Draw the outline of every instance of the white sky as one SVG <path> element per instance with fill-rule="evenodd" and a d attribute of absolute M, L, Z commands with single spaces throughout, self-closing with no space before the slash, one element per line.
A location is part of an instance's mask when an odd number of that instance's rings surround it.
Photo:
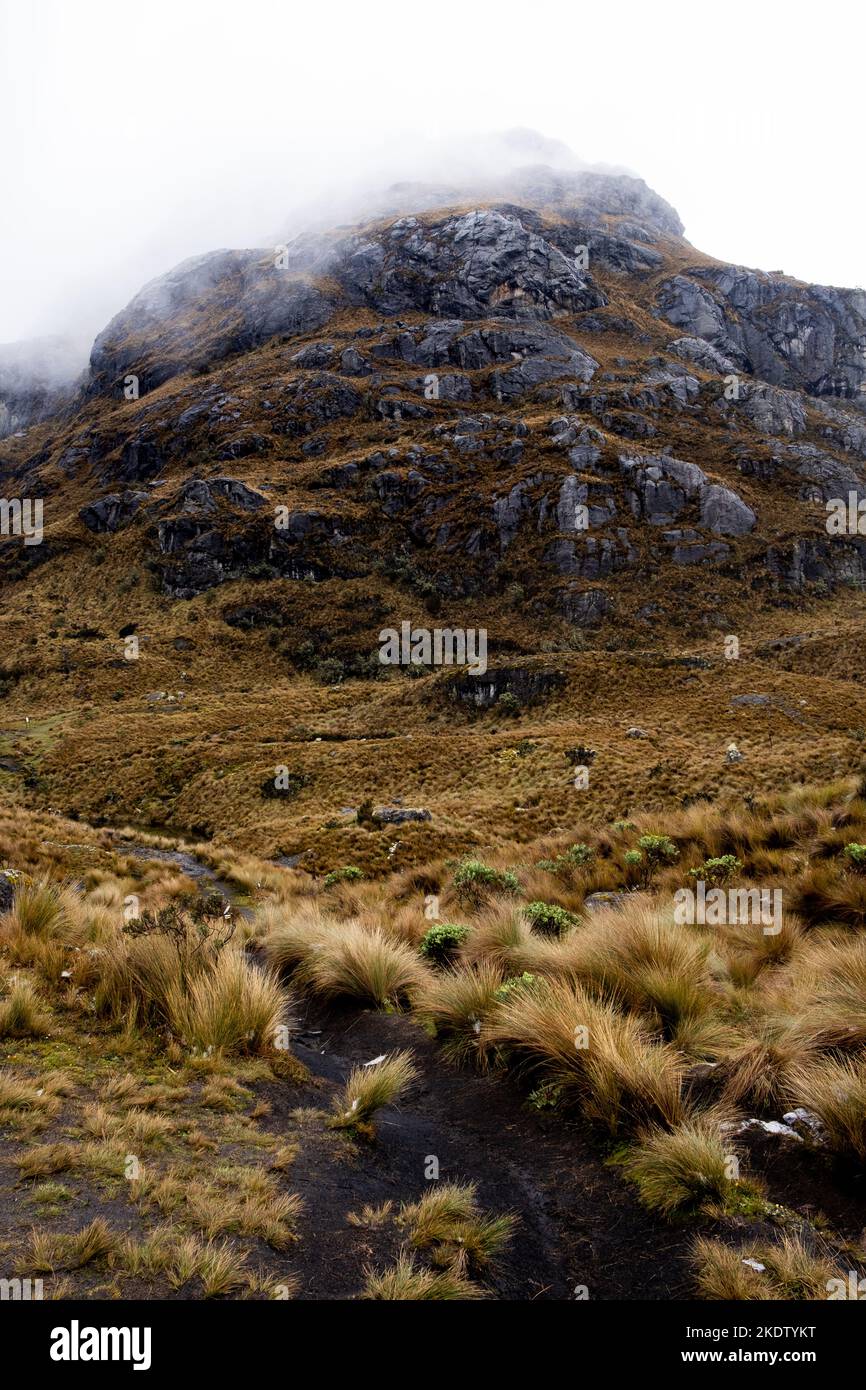
<path fill-rule="evenodd" d="M 321 0 L 319 4 L 272 0 L 0 0 L 0 129 L 3 149 L 0 206 L 0 341 L 77 330 L 93 334 L 147 280 L 186 256 L 224 245 L 267 244 L 298 204 L 315 192 L 357 178 L 425 177 L 444 150 L 464 150 L 463 135 L 527 126 L 564 142 L 584 161 L 626 166 L 676 206 L 694 246 L 725 260 L 839 285 L 866 284 L 863 5 L 766 0 L 609 0 L 588 10 L 573 0 L 432 0 Z"/>

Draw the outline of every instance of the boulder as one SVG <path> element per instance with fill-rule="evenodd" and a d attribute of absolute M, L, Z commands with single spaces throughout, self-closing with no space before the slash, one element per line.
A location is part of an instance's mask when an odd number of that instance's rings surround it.
<path fill-rule="evenodd" d="M 719 485 L 707 484 L 700 489 L 700 515 L 701 525 L 719 535 L 732 536 L 741 536 L 747 534 L 754 528 L 757 518 L 751 508 L 731 489 Z"/>

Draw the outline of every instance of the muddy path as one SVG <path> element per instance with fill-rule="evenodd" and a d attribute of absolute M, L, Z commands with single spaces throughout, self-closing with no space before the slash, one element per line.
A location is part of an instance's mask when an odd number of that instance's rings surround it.
<path fill-rule="evenodd" d="M 663 1300 L 692 1297 L 686 1256 L 697 1227 L 675 1230 L 653 1219 L 635 1200 L 618 1171 L 605 1165 L 597 1139 L 582 1131 L 579 1122 L 536 1112 L 509 1081 L 454 1068 L 445 1062 L 436 1043 L 410 1018 L 350 1008 L 324 1012 L 304 1003 L 298 1012 L 293 1050 L 314 1076 L 314 1098 L 299 1099 L 298 1089 L 275 1084 L 267 1088 L 272 1111 L 263 1124 L 280 1132 L 293 1123 L 287 1119 L 298 1105 L 326 1106 L 353 1066 L 400 1048 L 411 1048 L 420 1075 L 402 1102 L 379 1113 L 374 1143 L 359 1143 L 351 1157 L 340 1158 L 340 1138 L 332 1132 L 327 1151 L 304 1144 L 291 1171 L 291 1185 L 304 1199 L 303 1237 L 292 1257 L 302 1299 L 350 1298 L 364 1286 L 364 1267 L 383 1268 L 394 1260 L 405 1237 L 389 1220 L 382 1229 L 353 1227 L 346 1218 L 366 1205 L 415 1201 L 430 1189 L 430 1159 L 438 1161 L 439 1181 L 476 1182 L 482 1206 L 494 1213 L 515 1212 L 520 1218 L 513 1242 L 489 1283 L 494 1297 L 511 1300 L 568 1300 L 587 1295 L 590 1299 Z"/>

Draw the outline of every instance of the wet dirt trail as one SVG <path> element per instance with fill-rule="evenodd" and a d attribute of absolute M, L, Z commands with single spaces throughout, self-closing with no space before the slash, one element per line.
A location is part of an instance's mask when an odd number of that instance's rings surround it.
<path fill-rule="evenodd" d="M 449 1066 L 437 1045 L 411 1018 L 351 1008 L 321 1012 L 305 1004 L 292 1048 L 316 1080 L 313 1094 L 300 1099 L 297 1087 L 269 1086 L 266 1095 L 273 1109 L 263 1125 L 280 1132 L 289 1113 L 299 1105 L 325 1106 L 352 1066 L 400 1048 L 411 1048 L 420 1075 L 399 1105 L 386 1107 L 377 1117 L 375 1142 L 360 1144 L 351 1162 L 304 1145 L 291 1169 L 291 1187 L 304 1197 L 303 1237 L 292 1256 L 302 1299 L 351 1298 L 363 1288 L 363 1267 L 385 1268 L 396 1257 L 404 1236 L 389 1222 L 384 1229 L 354 1228 L 346 1217 L 364 1206 L 415 1201 L 430 1190 L 430 1158 L 438 1160 L 440 1181 L 476 1182 L 482 1207 L 492 1213 L 515 1212 L 520 1218 L 512 1243 L 488 1283 L 494 1297 L 512 1300 L 634 1299 L 665 1300 L 692 1297 L 686 1255 L 698 1228 L 674 1229 L 652 1218 L 637 1202 L 619 1172 L 605 1165 L 598 1140 L 582 1130 L 579 1121 L 536 1112 L 509 1081 Z"/>

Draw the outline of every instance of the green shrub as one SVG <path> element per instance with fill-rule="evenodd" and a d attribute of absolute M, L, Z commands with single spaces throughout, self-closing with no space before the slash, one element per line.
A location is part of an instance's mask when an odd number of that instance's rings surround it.
<path fill-rule="evenodd" d="M 329 872 L 325 877 L 323 881 L 323 887 L 327 889 L 341 882 L 354 882 L 364 878 L 363 872 L 359 868 L 350 865 Z"/>
<path fill-rule="evenodd" d="M 516 990 L 525 989 L 532 986 L 536 977 L 528 971 L 524 971 L 521 975 L 512 977 L 504 982 L 496 991 L 495 997 L 498 1002 L 505 1002 Z"/>
<path fill-rule="evenodd" d="M 565 851 L 553 860 L 544 859 L 537 862 L 537 867 L 554 874 L 568 878 L 575 869 L 583 868 L 591 862 L 594 857 L 594 850 L 584 843 L 577 843 L 572 845 Z"/>
<path fill-rule="evenodd" d="M 646 834 L 639 837 L 638 845 L 644 856 L 644 862 L 643 875 L 645 886 L 649 887 L 657 870 L 664 865 L 672 862 L 679 856 L 679 850 L 670 838 L 662 834 Z"/>
<path fill-rule="evenodd" d="M 533 930 L 548 936 L 560 936 L 581 920 L 574 914 L 559 905 L 540 901 L 533 901 L 524 908 L 524 915 Z"/>
<path fill-rule="evenodd" d="M 851 866 L 858 872 L 866 872 L 866 845 L 855 842 L 849 842 L 845 847 L 843 853 L 849 860 Z"/>
<path fill-rule="evenodd" d="M 454 874 L 454 885 L 460 897 L 464 899 L 477 898 L 486 890 L 515 893 L 520 889 L 516 875 L 510 871 L 502 872 L 495 870 L 478 859 L 467 857 L 460 862 Z"/>
<path fill-rule="evenodd" d="M 469 928 L 463 924 L 441 923 L 433 926 L 426 932 L 420 944 L 420 951 L 422 955 L 437 964 L 446 964 L 453 958 L 462 943 L 469 934 Z"/>
<path fill-rule="evenodd" d="M 705 860 L 702 865 L 689 871 L 691 876 L 712 886 L 718 886 L 726 884 L 744 870 L 744 863 L 732 853 Z M 866 847 L 864 847 L 864 856 L 866 856 Z"/>

